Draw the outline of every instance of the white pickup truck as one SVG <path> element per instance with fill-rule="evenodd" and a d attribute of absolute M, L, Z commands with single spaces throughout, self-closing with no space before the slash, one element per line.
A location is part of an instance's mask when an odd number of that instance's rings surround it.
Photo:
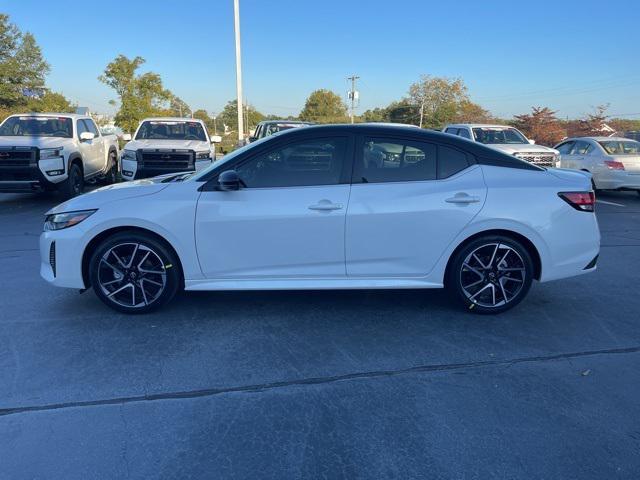
<path fill-rule="evenodd" d="M 86 181 L 103 180 L 111 184 L 117 179 L 118 141 L 114 135 L 102 135 L 93 120 L 87 116 L 72 114 L 44 113 L 29 113 L 9 116 L 0 125 L 0 192 L 37 192 L 58 190 L 64 197 L 72 197 L 83 192 Z"/>
<path fill-rule="evenodd" d="M 535 141 L 528 139 L 518 129 L 504 125 L 474 124 L 452 124 L 445 127 L 442 131 L 449 134 L 457 135 L 472 141 L 484 144 L 489 147 L 515 156 L 530 163 L 543 167 L 555 167 L 559 166 L 559 152 L 555 149 L 540 145 L 535 145 Z"/>
<path fill-rule="evenodd" d="M 131 135 L 127 134 L 123 136 L 124 140 L 129 142 L 123 148 L 120 165 L 122 178 L 126 180 L 131 180 L 179 172 L 197 171 L 210 165 L 215 159 L 215 143 L 222 141 L 219 136 L 209 136 L 204 122 L 198 119 L 163 117 L 157 118 L 148 118 L 141 121 L 132 139 Z"/>

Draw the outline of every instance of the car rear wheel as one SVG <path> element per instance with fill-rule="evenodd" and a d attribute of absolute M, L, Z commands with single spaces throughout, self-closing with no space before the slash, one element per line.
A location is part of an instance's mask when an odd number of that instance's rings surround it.
<path fill-rule="evenodd" d="M 97 296 L 108 306 L 123 313 L 145 313 L 161 307 L 173 298 L 181 285 L 181 274 L 177 258 L 171 249 L 163 242 L 148 234 L 136 232 L 123 232 L 112 236 L 103 241 L 95 251 L 90 261 L 90 279 Z"/>
<path fill-rule="evenodd" d="M 521 243 L 511 238 L 503 236 L 488 236 L 476 239 L 465 246 L 456 253 L 448 273 L 447 285 L 469 310 L 482 314 L 490 314 L 503 312 L 517 305 L 527 295 L 532 282 L 534 271 L 531 255 Z"/>

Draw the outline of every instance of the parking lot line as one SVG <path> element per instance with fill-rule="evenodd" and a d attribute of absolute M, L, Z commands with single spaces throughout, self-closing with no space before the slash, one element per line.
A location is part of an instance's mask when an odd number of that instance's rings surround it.
<path fill-rule="evenodd" d="M 626 207 L 625 205 L 613 202 L 601 200 L 597 199 L 596 202 L 599 203 L 616 206 L 621 207 Z"/>

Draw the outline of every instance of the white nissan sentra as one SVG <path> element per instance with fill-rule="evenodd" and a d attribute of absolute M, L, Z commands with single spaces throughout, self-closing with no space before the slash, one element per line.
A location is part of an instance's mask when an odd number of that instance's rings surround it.
<path fill-rule="evenodd" d="M 290 130 L 249 144 L 200 172 L 176 174 L 108 186 L 68 201 L 48 211 L 40 241 L 42 277 L 55 286 L 93 290 L 106 305 L 125 313 L 146 312 L 165 304 L 180 290 L 383 289 L 447 287 L 467 309 L 480 313 L 502 312 L 522 301 L 534 279 L 543 282 L 595 271 L 600 239 L 589 173 L 555 169 L 547 170 L 485 146 L 450 135 L 408 127 L 363 124 L 318 126 Z"/>

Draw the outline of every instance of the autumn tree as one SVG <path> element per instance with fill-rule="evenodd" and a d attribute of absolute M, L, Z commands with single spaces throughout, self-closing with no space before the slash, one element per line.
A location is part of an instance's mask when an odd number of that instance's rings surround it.
<path fill-rule="evenodd" d="M 529 114 L 515 115 L 513 125 L 520 130 L 529 138 L 535 139 L 537 143 L 549 146 L 553 146 L 566 137 L 566 131 L 559 120 L 556 116 L 556 112 L 546 107 L 532 107 L 532 112 Z"/>
<path fill-rule="evenodd" d="M 571 133 L 575 136 L 596 136 L 606 134 L 606 121 L 608 117 L 606 114 L 609 104 L 596 106 L 593 112 L 578 120 L 575 126 L 575 131 Z"/>
<path fill-rule="evenodd" d="M 320 123 L 341 123 L 347 121 L 347 108 L 339 95 L 327 89 L 319 89 L 312 92 L 306 100 L 305 105 L 300 113 L 299 118 L 305 121 L 310 121 Z"/>
<path fill-rule="evenodd" d="M 458 78 L 454 79 L 443 77 L 436 77 L 429 75 L 422 75 L 418 82 L 413 83 L 409 89 L 409 101 L 418 108 L 418 126 L 440 127 L 453 121 L 463 102 L 469 102 L 467 88 L 462 80 Z"/>

